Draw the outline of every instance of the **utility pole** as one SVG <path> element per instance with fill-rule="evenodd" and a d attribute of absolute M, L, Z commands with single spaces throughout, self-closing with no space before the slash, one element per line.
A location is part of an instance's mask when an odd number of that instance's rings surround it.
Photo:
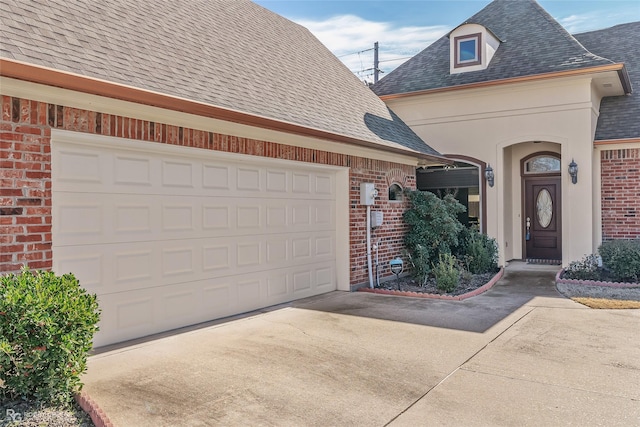
<path fill-rule="evenodd" d="M 379 76 L 379 68 L 378 47 L 378 43 L 377 40 L 374 44 L 374 62 L 373 66 L 374 70 L 374 84 L 378 82 Z"/>

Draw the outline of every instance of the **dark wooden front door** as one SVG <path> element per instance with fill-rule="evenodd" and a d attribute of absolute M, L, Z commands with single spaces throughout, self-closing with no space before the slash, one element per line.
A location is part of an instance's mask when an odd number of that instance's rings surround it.
<path fill-rule="evenodd" d="M 560 177 L 531 177 L 525 178 L 525 216 L 523 226 L 525 243 L 526 259 L 554 260 L 562 260 L 561 208 L 560 204 L 561 196 L 561 184 Z"/>

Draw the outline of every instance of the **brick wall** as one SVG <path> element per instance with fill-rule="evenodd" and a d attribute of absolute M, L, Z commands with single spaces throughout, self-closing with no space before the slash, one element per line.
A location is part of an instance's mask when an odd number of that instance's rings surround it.
<path fill-rule="evenodd" d="M 27 100 L 3 97 L 2 108 L 2 120 L 0 124 L 0 272 L 18 270 L 23 263 L 33 268 L 51 268 L 51 170 L 50 141 L 51 127 L 49 126 L 47 105 Z"/>
<path fill-rule="evenodd" d="M 351 258 L 351 284 L 368 284 L 366 232 L 366 206 L 360 205 L 360 182 L 374 183 L 379 192 L 375 205 L 371 207 L 371 211 L 382 211 L 384 219 L 382 226 L 372 230 L 371 235 L 371 244 L 378 243 L 378 252 L 380 277 L 392 276 L 389 267 L 389 260 L 401 255 L 404 248 L 403 237 L 406 231 L 406 225 L 402 219 L 402 215 L 408 205 L 406 201 L 389 201 L 388 188 L 393 182 L 404 188 L 415 189 L 415 169 L 410 167 L 390 169 L 391 165 L 386 162 L 369 161 L 368 168 L 351 168 L 350 179 L 350 200 Z M 372 252 L 372 265 L 375 261 L 375 252 Z"/>
<path fill-rule="evenodd" d="M 351 285 L 367 282 L 365 206 L 359 206 L 359 188 L 361 182 L 375 182 L 380 194 L 375 209 L 384 210 L 385 224 L 373 233 L 373 238 L 381 240 L 379 258 L 388 275 L 388 260 L 401 253 L 404 228 L 401 218 L 405 203 L 388 201 L 387 188 L 390 183 L 398 183 L 404 188 L 415 188 L 415 169 L 410 166 L 257 140 L 243 138 L 119 116 L 3 96 L 2 101 L 2 119 L 0 123 L 0 273 L 18 271 L 23 264 L 35 269 L 50 269 L 52 265 L 51 200 L 51 161 L 50 144 L 52 128 L 222 151 L 337 166 L 350 167 L 350 201 Z"/>
<path fill-rule="evenodd" d="M 601 153 L 602 228 L 603 240 L 640 238 L 640 149 L 608 150 Z"/>

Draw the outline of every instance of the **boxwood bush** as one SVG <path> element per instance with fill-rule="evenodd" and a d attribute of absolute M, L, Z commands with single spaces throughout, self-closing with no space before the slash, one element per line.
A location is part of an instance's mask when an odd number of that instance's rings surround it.
<path fill-rule="evenodd" d="M 94 333 L 98 330 L 99 310 L 96 296 L 87 293 L 72 274 L 57 276 L 52 272 L 38 271 L 34 272 L 24 268 L 20 274 L 9 274 L 0 278 L 0 386 L 0 397 L 4 400 L 23 398 L 56 405 L 69 403 L 75 393 L 81 389 L 80 375 L 86 370 L 87 353 L 91 350 Z"/>
<path fill-rule="evenodd" d="M 597 255 L 593 254 L 584 257 L 580 260 L 571 262 L 564 271 L 563 278 L 581 280 L 599 280 L 603 278 L 601 270 L 599 266 L 599 260 Z"/>
<path fill-rule="evenodd" d="M 604 266 L 615 281 L 636 283 L 640 281 L 640 238 L 633 240 L 613 240 L 604 242 L 599 248 L 599 252 Z"/>

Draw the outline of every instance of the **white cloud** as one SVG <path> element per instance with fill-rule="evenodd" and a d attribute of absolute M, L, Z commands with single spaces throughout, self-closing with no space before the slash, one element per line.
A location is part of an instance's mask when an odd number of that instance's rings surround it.
<path fill-rule="evenodd" d="M 616 12 L 606 12 L 608 13 L 600 11 L 581 14 L 575 14 L 562 18 L 554 17 L 570 34 L 577 34 L 579 33 L 607 28 L 623 22 L 630 22 L 629 17 L 622 13 Z"/>
<path fill-rule="evenodd" d="M 594 14 L 590 13 L 585 14 L 577 15 L 574 14 L 564 18 L 555 18 L 568 32 L 573 34 L 588 30 L 593 29 L 594 21 L 598 23 L 598 19 L 594 19 Z"/>
<path fill-rule="evenodd" d="M 372 71 L 362 71 L 373 68 L 373 47 L 375 42 L 379 42 L 379 55 L 380 67 L 386 74 L 405 61 L 431 44 L 449 31 L 448 27 L 440 25 L 436 26 L 424 26 L 394 27 L 391 23 L 369 21 L 354 15 L 340 15 L 323 21 L 303 20 L 296 21 L 307 28 L 331 51 L 343 61 L 347 67 L 364 80 L 373 81 Z"/>

